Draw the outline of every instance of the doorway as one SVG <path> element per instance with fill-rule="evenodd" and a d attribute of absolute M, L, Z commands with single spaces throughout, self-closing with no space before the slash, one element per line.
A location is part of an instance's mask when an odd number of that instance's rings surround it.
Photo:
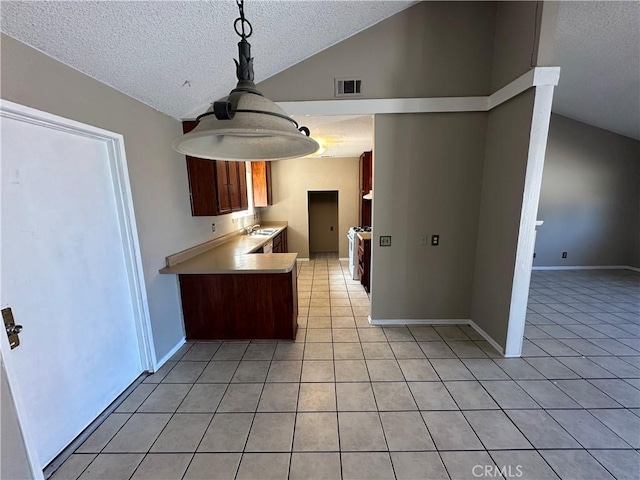
<path fill-rule="evenodd" d="M 337 258 L 339 250 L 338 213 L 338 191 L 308 191 L 309 245 L 310 259 L 321 257 L 334 256 Z"/>

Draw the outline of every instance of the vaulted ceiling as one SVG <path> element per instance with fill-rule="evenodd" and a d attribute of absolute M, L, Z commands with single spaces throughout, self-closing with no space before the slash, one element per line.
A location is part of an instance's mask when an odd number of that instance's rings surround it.
<path fill-rule="evenodd" d="M 237 54 L 237 37 L 233 31 L 233 21 L 238 15 L 235 1 L 104 1 L 42 2 L 2 1 L 1 28 L 3 32 L 120 91 L 178 119 L 227 94 L 235 84 L 233 59 Z M 555 60 L 562 68 L 561 79 L 554 98 L 554 112 L 640 140 L 640 2 L 561 2 L 558 17 Z M 254 32 L 250 40 L 255 58 L 256 81 L 261 81 L 413 5 L 416 1 L 308 1 L 248 0 L 245 6 L 246 18 L 253 23 Z M 349 117 L 333 121 L 308 119 L 304 123 L 317 126 L 330 138 L 332 125 L 340 129 L 340 145 L 350 145 L 345 125 L 351 125 L 360 137 L 352 142 L 362 152 L 363 131 L 371 127 L 371 118 L 358 119 Z M 343 149 L 334 155 L 341 156 L 351 151 Z"/>

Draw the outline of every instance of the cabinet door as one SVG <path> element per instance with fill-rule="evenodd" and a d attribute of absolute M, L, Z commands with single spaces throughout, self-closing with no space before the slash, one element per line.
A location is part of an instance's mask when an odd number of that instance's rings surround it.
<path fill-rule="evenodd" d="M 271 162 L 251 162 L 253 190 L 254 202 L 255 207 L 263 207 L 270 206 L 272 202 L 271 171 Z"/>
<path fill-rule="evenodd" d="M 187 156 L 186 160 L 190 194 L 192 216 L 215 216 L 219 214 L 218 207 L 216 172 L 216 162 Z"/>
<path fill-rule="evenodd" d="M 229 191 L 230 199 L 230 203 L 232 211 L 237 211 L 241 210 L 240 194 L 239 181 L 239 176 L 238 167 L 240 162 L 227 162 Z"/>
<path fill-rule="evenodd" d="M 220 214 L 223 214 L 232 212 L 232 208 L 230 192 L 230 185 L 228 171 L 228 162 L 222 161 L 216 161 L 217 189 L 218 210 Z"/>
<path fill-rule="evenodd" d="M 282 242 L 281 235 L 279 234 L 274 237 L 273 242 L 273 253 L 282 253 Z"/>
<path fill-rule="evenodd" d="M 248 197 L 246 175 L 247 175 L 245 162 L 238 162 L 238 180 L 239 202 L 240 210 L 248 210 Z"/>
<path fill-rule="evenodd" d="M 373 188 L 372 177 L 373 176 L 372 153 L 371 151 L 363 153 L 363 189 L 365 194 L 369 192 Z"/>
<path fill-rule="evenodd" d="M 288 245 L 287 234 L 287 230 L 286 228 L 281 232 L 282 240 L 282 253 L 288 253 Z"/>

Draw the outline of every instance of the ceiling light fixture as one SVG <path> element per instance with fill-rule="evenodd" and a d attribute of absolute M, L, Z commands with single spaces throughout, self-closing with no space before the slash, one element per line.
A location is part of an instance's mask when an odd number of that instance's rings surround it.
<path fill-rule="evenodd" d="M 309 128 L 301 127 L 279 107 L 257 90 L 254 83 L 253 60 L 247 40 L 252 34 L 252 25 L 244 17 L 244 0 L 236 0 L 241 16 L 234 21 L 234 29 L 242 40 L 238 43 L 239 60 L 235 60 L 238 83 L 228 96 L 214 102 L 208 111 L 197 117 L 198 125 L 190 132 L 175 139 L 172 143 L 173 149 L 186 155 L 204 159 L 234 161 L 257 161 L 287 159 L 302 157 L 316 152 L 319 148 L 318 143 L 310 137 Z"/>

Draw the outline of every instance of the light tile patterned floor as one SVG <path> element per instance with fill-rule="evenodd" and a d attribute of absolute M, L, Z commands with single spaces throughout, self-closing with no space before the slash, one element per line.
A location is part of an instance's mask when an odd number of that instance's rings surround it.
<path fill-rule="evenodd" d="M 358 283 L 347 278 L 345 264 L 334 260 L 302 261 L 299 275 L 300 327 L 296 343 L 201 343 L 185 345 L 161 370 L 144 381 L 55 474 L 55 478 L 148 479 L 427 479 L 497 478 L 496 469 L 520 479 L 640 479 L 640 275 L 629 271 L 533 272 L 523 359 L 501 359 L 475 331 L 465 326 L 379 328 L 368 325 L 369 299 Z"/>

